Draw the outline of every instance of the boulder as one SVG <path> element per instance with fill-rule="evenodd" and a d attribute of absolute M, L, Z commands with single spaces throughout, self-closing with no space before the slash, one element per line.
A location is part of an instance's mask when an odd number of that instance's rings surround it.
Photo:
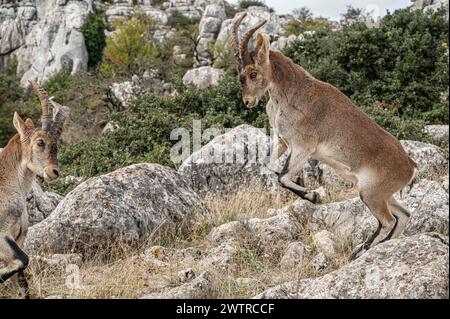
<path fill-rule="evenodd" d="M 225 72 L 221 69 L 214 68 L 209 66 L 205 66 L 193 69 L 187 71 L 183 78 L 183 83 L 186 85 L 191 84 L 203 89 L 209 88 L 209 87 L 217 85 L 223 76 Z"/>
<path fill-rule="evenodd" d="M 442 143 L 447 142 L 448 144 L 449 136 L 449 125 L 428 125 L 424 127 L 424 132 L 434 140 L 434 141 Z"/>
<path fill-rule="evenodd" d="M 378 224 L 375 218 L 362 201 L 358 198 L 354 198 L 349 200 L 321 205 L 314 205 L 300 199 L 288 207 L 277 211 L 278 214 L 289 214 L 298 218 L 300 223 L 305 224 L 311 231 L 316 232 L 326 229 L 332 231 L 335 235 L 344 240 L 349 239 L 356 245 L 361 243 L 376 230 Z M 424 179 L 413 185 L 411 189 L 406 189 L 401 196 L 400 194 L 395 195 L 396 199 L 412 213 L 411 219 L 405 230 L 405 235 L 412 235 L 427 232 L 437 232 L 448 236 L 449 210 L 449 198 L 448 191 L 444 190 L 445 182 L 430 181 Z"/>
<path fill-rule="evenodd" d="M 222 135 L 216 137 L 210 142 L 199 150 L 195 152 L 184 161 L 179 169 L 180 174 L 185 177 L 188 182 L 199 194 L 204 195 L 210 193 L 231 192 L 243 188 L 254 187 L 271 190 L 279 190 L 277 176 L 266 168 L 265 163 L 270 145 L 270 138 L 260 130 L 254 127 L 247 125 L 241 125 Z"/>
<path fill-rule="evenodd" d="M 416 163 L 418 167 L 417 178 L 424 178 L 438 176 L 442 176 L 447 174 L 449 167 L 448 165 L 449 157 L 448 151 L 446 151 L 434 145 L 420 142 L 416 141 L 402 140 L 401 143 L 405 150 L 408 154 Z"/>
<path fill-rule="evenodd" d="M 302 265 L 302 262 L 307 259 L 307 258 L 311 253 L 312 249 L 308 246 L 301 242 L 291 242 L 288 246 L 280 262 L 280 266 L 285 267 L 292 268 L 298 265 Z"/>
<path fill-rule="evenodd" d="M 433 233 L 428 233 L 389 241 L 376 246 L 356 260 L 339 269 L 320 277 L 312 279 L 304 279 L 283 284 L 267 290 L 254 298 L 282 299 L 286 298 L 299 299 L 396 299 L 400 298 L 409 299 L 449 299 L 449 285 L 448 281 L 449 269 L 449 256 L 448 237 Z"/>
<path fill-rule="evenodd" d="M 334 236 L 331 232 L 326 230 L 323 230 L 313 235 L 313 242 L 317 249 L 325 255 L 326 257 L 331 258 L 335 255 L 336 251 L 335 246 Z"/>
<path fill-rule="evenodd" d="M 210 298 L 213 294 L 213 288 L 212 275 L 208 272 L 203 272 L 201 275 L 191 281 L 184 284 L 180 286 L 169 289 L 166 289 L 161 292 L 153 293 L 142 296 L 140 299 L 203 299 Z"/>
<path fill-rule="evenodd" d="M 181 236 L 187 232 L 193 224 L 202 220 L 211 218 L 211 213 L 201 200 L 185 182 L 181 176 L 171 169 L 159 165 L 147 164 L 137 164 L 114 171 L 109 174 L 87 180 L 66 196 L 48 218 L 30 228 L 25 245 L 29 251 L 45 250 L 54 253 L 78 252 L 83 253 L 91 249 L 105 248 L 117 241 L 137 242 L 147 240 L 157 235 L 162 236 L 167 233 L 173 235 L 175 231 Z"/>

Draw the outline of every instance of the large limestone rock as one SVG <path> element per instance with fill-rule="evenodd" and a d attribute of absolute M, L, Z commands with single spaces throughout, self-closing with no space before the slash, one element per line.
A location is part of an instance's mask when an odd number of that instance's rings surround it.
<path fill-rule="evenodd" d="M 447 142 L 448 144 L 449 136 L 449 125 L 428 125 L 424 127 L 424 129 L 425 133 L 430 136 L 433 140 L 442 143 Z"/>
<path fill-rule="evenodd" d="M 67 1 L 55 0 L 47 0 L 45 1 L 29 1 L 29 8 L 35 8 L 36 12 L 33 16 L 34 18 L 24 39 L 23 44 L 15 53 L 18 60 L 18 72 L 23 75 L 21 82 L 23 86 L 28 86 L 28 81 L 33 80 L 41 83 L 59 71 L 65 70 L 73 74 L 87 69 L 88 56 L 83 34 L 78 30 L 84 25 L 88 18 L 89 14 L 93 13 L 92 0 L 71 0 Z M 30 9 L 29 17 L 32 9 Z"/>
<path fill-rule="evenodd" d="M 434 299 L 438 298 L 447 299 L 449 295 L 448 277 L 449 273 L 449 256 L 448 237 L 433 233 L 427 233 L 405 238 L 388 241 L 375 247 L 356 260 L 337 270 L 318 278 L 301 280 L 287 283 L 267 290 L 255 298 L 323 299 L 325 298 L 338 299 L 395 299 L 399 298 L 412 299 Z"/>
<path fill-rule="evenodd" d="M 183 162 L 179 169 L 180 174 L 184 176 L 190 185 L 199 193 L 204 195 L 210 192 L 229 192 L 242 188 L 255 187 L 273 190 L 278 189 L 278 183 L 276 175 L 269 171 L 264 164 L 268 153 L 270 140 L 268 136 L 258 129 L 248 125 L 241 125 L 226 133 L 215 138 L 209 143 L 193 154 Z"/>
<path fill-rule="evenodd" d="M 278 214 L 284 214 L 289 213 L 297 216 L 313 231 L 319 231 L 325 229 L 331 230 L 335 234 L 343 239 L 350 239 L 356 245 L 362 242 L 376 230 L 377 226 L 377 221 L 372 215 L 369 210 L 359 198 L 355 198 L 339 202 L 322 205 L 313 205 L 302 200 L 298 200 L 292 205 L 287 208 L 279 210 Z M 412 235 L 427 232 L 437 232 L 448 236 L 449 212 L 449 197 L 448 192 L 445 188 L 446 183 L 426 180 L 421 180 L 410 189 L 406 189 L 401 197 L 399 194 L 395 196 L 402 205 L 409 209 L 412 214 L 411 219 L 405 231 L 405 235 Z"/>
<path fill-rule="evenodd" d="M 55 253 L 78 252 L 82 253 L 91 248 L 101 248 L 106 249 L 108 245 L 117 241 L 144 241 L 157 235 L 172 234 L 177 230 L 181 236 L 195 223 L 211 217 L 211 213 L 199 198 L 178 174 L 170 169 L 162 166 L 150 164 L 138 164 L 123 168 L 106 175 L 90 179 L 83 183 L 70 193 L 66 197 L 52 214 L 42 222 L 30 228 L 25 246 L 30 251 L 46 250 Z"/>
<path fill-rule="evenodd" d="M 198 68 L 192 69 L 187 71 L 183 78 L 183 82 L 185 85 L 192 84 L 202 89 L 205 89 L 218 84 L 224 74 L 224 70 L 215 68 L 208 66 L 203 66 Z"/>
<path fill-rule="evenodd" d="M 412 4 L 411 10 L 436 11 L 441 8 L 445 9 L 447 13 L 447 20 L 449 16 L 449 1 L 447 0 L 415 0 L 413 6 Z"/>
<path fill-rule="evenodd" d="M 448 166 L 449 156 L 448 152 L 432 144 L 429 144 L 416 141 L 402 140 L 401 143 L 405 150 L 412 159 L 417 163 L 418 169 L 417 177 L 424 177 L 424 178 L 436 176 L 440 176 L 444 175 L 448 170 Z"/>

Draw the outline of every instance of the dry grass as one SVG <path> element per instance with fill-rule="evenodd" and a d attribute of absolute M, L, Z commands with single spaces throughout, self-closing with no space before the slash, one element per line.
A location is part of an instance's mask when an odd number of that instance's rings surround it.
<path fill-rule="evenodd" d="M 245 220 L 255 217 L 262 218 L 268 217 L 268 210 L 282 208 L 296 200 L 295 196 L 276 196 L 268 192 L 259 190 L 248 190 L 221 197 L 206 197 L 206 203 L 214 213 L 215 220 L 195 226 L 188 239 L 174 237 L 164 242 L 164 246 L 179 249 L 187 247 L 194 247 L 202 250 L 212 246 L 205 238 L 212 228 L 231 221 L 243 221 L 236 235 L 237 248 L 226 271 L 213 271 L 214 291 L 212 298 L 249 298 L 272 286 L 289 281 L 318 276 L 342 266 L 347 262 L 351 245 L 344 241 L 338 241 L 337 254 L 326 270 L 316 272 L 312 266 L 313 253 L 294 269 L 287 269 L 280 266 L 279 262 L 287 247 L 287 243 L 283 241 L 264 242 L 259 235 L 246 225 Z M 146 293 L 157 292 L 166 287 L 177 286 L 177 274 L 183 269 L 192 268 L 198 276 L 202 271 L 199 260 L 191 257 L 181 258 L 170 254 L 159 260 L 144 258 L 143 251 L 150 246 L 162 243 L 155 237 L 146 243 L 138 245 L 117 244 L 107 250 L 85 256 L 84 260 L 78 270 L 64 266 L 48 268 L 33 259 L 27 270 L 32 298 L 44 298 L 52 296 L 59 296 L 73 298 L 137 298 Z M 312 241 L 312 234 L 305 228 L 300 225 L 296 239 L 314 248 Z M 15 290 L 8 285 L 0 285 L 0 298 L 16 298 Z M 78 276 L 80 284 L 79 288 L 70 288 L 66 282 Z M 348 191 L 334 195 L 333 199 L 342 199 L 350 197 Z"/>

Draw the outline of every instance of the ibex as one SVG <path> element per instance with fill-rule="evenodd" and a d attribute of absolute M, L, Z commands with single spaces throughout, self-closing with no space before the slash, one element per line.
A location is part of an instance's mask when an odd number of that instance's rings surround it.
<path fill-rule="evenodd" d="M 42 110 L 41 123 L 41 128 L 35 127 L 31 119 L 24 121 L 18 114 L 14 113 L 13 123 L 17 133 L 0 153 L 0 261 L 4 266 L 0 271 L 0 284 L 12 277 L 22 297 L 29 298 L 28 285 L 24 273 L 29 261 L 27 254 L 21 248 L 26 237 L 28 226 L 28 216 L 26 208 L 26 195 L 30 191 L 33 180 L 37 177 L 41 180 L 56 180 L 59 176 L 59 169 L 57 155 L 59 141 L 65 120 L 69 112 L 68 108 L 50 100 L 46 92 L 35 83 L 31 82 L 32 87 L 39 98 Z"/>
<path fill-rule="evenodd" d="M 373 246 L 401 235 L 409 221 L 410 213 L 395 200 L 393 195 L 401 190 L 411 182 L 417 170 L 417 165 L 406 153 L 398 140 L 375 123 L 358 108 L 354 103 L 335 87 L 316 79 L 286 56 L 279 52 L 270 51 L 270 41 L 268 35 L 257 33 L 254 50 L 249 50 L 249 41 L 257 30 L 264 25 L 265 21 L 248 30 L 243 36 L 240 44 L 238 38 L 238 29 L 246 14 L 244 13 L 236 18 L 232 26 L 229 39 L 239 64 L 238 68 L 244 104 L 250 108 L 256 106 L 261 98 L 268 92 L 270 99 L 267 105 L 267 110 L 271 125 L 281 141 L 272 153 L 270 168 L 278 174 L 280 184 L 304 199 L 316 203 L 319 196 L 292 182 L 309 157 L 331 166 L 338 174 L 352 182 L 358 190 L 362 200 L 379 222 L 378 230 L 360 247 L 353 252 L 352 259 L 356 258 Z M 278 157 L 286 151 L 287 157 L 284 167 L 276 163 Z"/>

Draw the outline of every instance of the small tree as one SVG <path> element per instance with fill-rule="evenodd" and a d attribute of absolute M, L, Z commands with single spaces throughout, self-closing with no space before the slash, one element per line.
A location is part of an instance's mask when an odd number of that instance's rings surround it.
<path fill-rule="evenodd" d="M 305 7 L 301 7 L 301 8 L 293 10 L 293 14 L 294 18 L 286 27 L 286 35 L 294 34 L 295 35 L 299 35 L 307 31 L 316 31 L 327 30 L 331 27 L 329 21 L 324 18 L 314 18 L 312 12 L 309 8 Z"/>
<path fill-rule="evenodd" d="M 115 77 L 141 73 L 146 69 L 153 66 L 156 62 L 159 54 L 158 49 L 152 42 L 150 32 L 153 22 L 152 20 L 145 20 L 133 18 L 129 21 L 119 20 L 115 23 L 116 30 L 114 34 L 106 40 L 106 46 L 103 53 L 104 57 L 104 62 L 102 63 L 101 70 L 104 75 Z"/>

